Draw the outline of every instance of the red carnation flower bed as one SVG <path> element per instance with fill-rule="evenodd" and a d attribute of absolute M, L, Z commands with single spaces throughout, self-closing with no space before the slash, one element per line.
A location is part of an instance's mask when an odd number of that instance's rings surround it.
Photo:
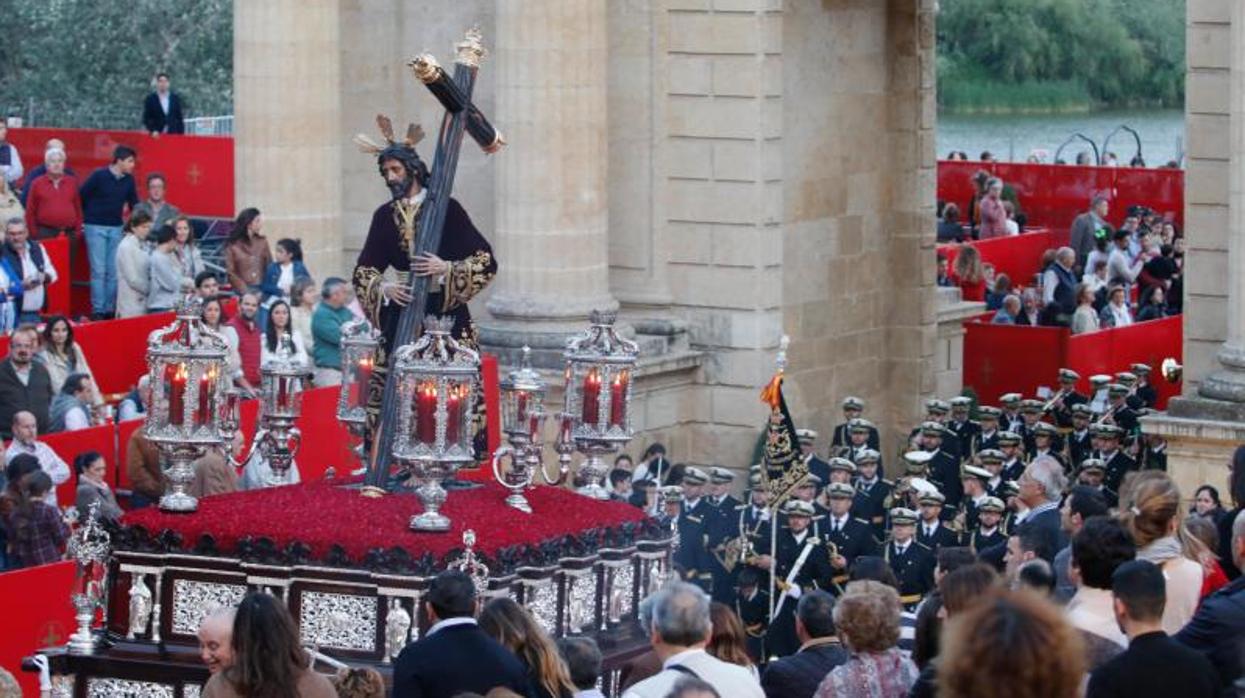
<path fill-rule="evenodd" d="M 474 489 L 451 491 L 442 512 L 452 519 L 452 530 L 444 533 L 421 533 L 408 529 L 410 517 L 423 510 L 416 495 L 407 493 L 390 494 L 380 498 L 366 497 L 339 482 L 319 482 L 214 496 L 201 499 L 198 512 L 190 514 L 165 513 L 153 507 L 127 513 L 121 523 L 127 527 L 141 527 L 155 536 L 167 531 L 179 534 L 183 546 L 189 550 L 204 536 L 212 536 L 219 554 L 232 554 L 243 539 L 268 538 L 279 549 L 297 541 L 309 547 L 312 559 L 323 558 L 333 546 L 340 546 L 353 561 L 361 560 L 370 550 L 401 547 L 414 558 L 429 554 L 438 560 L 462 546 L 462 532 L 470 527 L 477 533 L 477 551 L 490 556 L 503 549 L 526 545 L 537 545 L 593 529 L 604 529 L 644 520 L 644 513 L 626 503 L 596 501 L 557 487 L 539 487 L 526 493 L 535 513 L 528 515 L 505 505 L 506 490 L 492 481 Z"/>

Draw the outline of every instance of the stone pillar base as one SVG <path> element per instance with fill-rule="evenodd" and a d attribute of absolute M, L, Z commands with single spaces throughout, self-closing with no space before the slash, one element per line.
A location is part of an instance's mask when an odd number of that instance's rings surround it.
<path fill-rule="evenodd" d="M 1191 500 L 1197 488 L 1203 484 L 1213 485 L 1222 493 L 1227 492 L 1228 465 L 1236 448 L 1245 443 L 1245 405 L 1203 398 L 1177 397 L 1170 401 L 1167 412 L 1150 415 L 1141 419 L 1143 433 L 1162 436 L 1168 443 L 1168 471 L 1179 486 L 1185 500 Z"/>

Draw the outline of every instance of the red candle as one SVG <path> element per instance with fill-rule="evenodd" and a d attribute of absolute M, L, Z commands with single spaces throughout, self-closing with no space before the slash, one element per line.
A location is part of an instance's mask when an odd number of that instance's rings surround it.
<path fill-rule="evenodd" d="M 625 420 L 625 398 L 629 383 L 629 373 L 626 371 L 622 371 L 615 376 L 611 386 L 611 399 L 610 422 L 610 426 L 622 426 Z"/>
<path fill-rule="evenodd" d="M 369 389 L 373 368 L 373 359 L 369 357 L 362 357 L 356 365 L 354 383 L 352 387 L 352 406 L 358 408 L 366 407 L 367 398 L 369 394 Z"/>
<path fill-rule="evenodd" d="M 169 424 L 180 427 L 184 422 L 184 413 L 185 409 L 184 400 L 188 376 L 184 366 L 181 364 L 171 365 L 165 370 L 170 374 L 169 385 Z"/>
<path fill-rule="evenodd" d="M 461 416 L 462 418 L 461 405 L 461 400 L 458 388 L 451 388 L 448 393 L 447 400 L 447 417 L 446 440 L 447 445 L 452 444 L 457 442 L 460 434 Z"/>
<path fill-rule="evenodd" d="M 559 441 L 563 443 L 570 443 L 573 426 L 573 415 L 562 413 L 560 425 L 560 434 Z"/>
<path fill-rule="evenodd" d="M 585 376 L 582 392 L 582 420 L 587 424 L 596 425 L 599 418 L 599 400 L 601 385 L 601 380 L 598 370 L 594 368 Z"/>
<path fill-rule="evenodd" d="M 284 376 L 277 376 L 278 393 L 277 394 L 277 408 L 283 410 L 287 408 L 288 404 L 288 385 L 287 387 L 288 378 Z"/>
<path fill-rule="evenodd" d="M 437 398 L 437 391 L 435 385 L 431 383 L 425 383 L 418 388 L 416 407 L 416 437 L 419 442 L 427 444 L 435 443 L 436 436 L 435 417 Z"/>
<path fill-rule="evenodd" d="M 195 426 L 202 426 L 210 422 L 209 411 L 210 398 L 215 389 L 216 372 L 214 368 L 211 368 L 201 376 L 199 383 L 198 403 L 195 415 Z"/>
<path fill-rule="evenodd" d="M 517 391 L 517 403 L 515 416 L 516 422 L 520 423 L 526 419 L 528 396 L 525 391 Z"/>

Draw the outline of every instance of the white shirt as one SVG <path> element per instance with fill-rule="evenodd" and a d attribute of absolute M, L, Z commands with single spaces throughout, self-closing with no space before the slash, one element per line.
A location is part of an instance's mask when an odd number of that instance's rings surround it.
<path fill-rule="evenodd" d="M 69 410 L 65 415 L 65 431 L 71 431 L 89 428 L 91 426 L 89 418 L 84 410 L 80 407 L 75 406 Z"/>
<path fill-rule="evenodd" d="M 24 169 L 17 148 L 11 144 L 5 144 L 10 150 L 10 164 L 2 168 L 5 179 L 11 184 L 16 182 L 21 179 L 24 173 Z"/>
<path fill-rule="evenodd" d="M 21 310 L 25 312 L 39 312 L 43 306 L 45 293 L 45 285 L 41 284 L 35 287 L 25 290 Z M 33 243 L 29 242 L 25 245 L 21 258 L 22 270 L 14 270 L 22 274 L 23 279 L 33 278 L 38 275 L 39 271 L 34 262 L 30 252 Z M 47 284 L 56 283 L 58 276 L 51 260 L 43 249 L 44 271 L 49 277 Z"/>
<path fill-rule="evenodd" d="M 294 280 L 293 262 L 279 265 L 280 273 L 279 277 L 277 281 L 277 285 L 284 295 L 288 297 Z"/>
<path fill-rule="evenodd" d="M 834 517 L 832 514 L 830 518 L 831 530 L 834 531 L 838 531 L 844 529 L 850 517 L 850 514 L 845 514 L 840 517 Z"/>
<path fill-rule="evenodd" d="M 170 107 L 170 95 L 167 93 L 156 92 L 161 109 L 167 117 Z M 163 132 L 167 132 L 167 124 L 162 131 Z"/>
<path fill-rule="evenodd" d="M 906 551 L 911 544 L 911 540 L 901 543 L 897 541 L 894 543 L 895 549 L 896 554 L 902 556 Z"/>
<path fill-rule="evenodd" d="M 463 616 L 465 617 L 454 617 L 438 621 L 429 630 L 425 637 L 430 636 L 443 629 L 450 627 L 464 625 L 478 625 L 475 618 Z"/>
<path fill-rule="evenodd" d="M 1113 318 L 1113 327 L 1121 327 L 1133 324 L 1133 319 L 1127 305 L 1122 305 L 1108 304 L 1109 311 Z"/>
<path fill-rule="evenodd" d="M 14 438 L 5 453 L 5 463 L 6 467 L 14 457 L 20 454 L 27 454 L 35 456 L 39 462 L 41 469 L 48 474 L 54 485 L 59 485 L 67 481 L 70 476 L 70 469 L 63 459 L 44 443 L 37 440 L 30 445 L 24 444 Z M 45 497 L 45 502 L 50 506 L 59 507 L 57 499 L 55 486 Z"/>
<path fill-rule="evenodd" d="M 679 665 L 691 670 L 702 680 L 710 684 L 725 698 L 765 698 L 757 678 L 746 668 L 724 662 L 711 656 L 702 648 L 694 648 L 675 654 L 663 662 L 663 671 L 634 685 L 623 694 L 623 698 L 665 698 L 676 683 L 688 675 L 683 672 L 669 669 L 673 665 Z"/>

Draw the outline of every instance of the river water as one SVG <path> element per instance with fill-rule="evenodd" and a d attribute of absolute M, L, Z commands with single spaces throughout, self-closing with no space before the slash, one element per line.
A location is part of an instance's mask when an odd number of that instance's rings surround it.
<path fill-rule="evenodd" d="M 1122 125 L 1135 129 L 1140 137 L 1143 156 L 1148 166 L 1154 167 L 1183 157 L 1186 142 L 1183 111 L 1175 109 L 1100 110 L 1088 113 L 1004 115 L 939 113 L 937 130 L 937 157 L 944 160 L 951 150 L 963 150 L 974 160 L 983 150 L 991 151 L 999 160 L 1024 161 L 1033 150 L 1042 149 L 1048 151 L 1044 162 L 1052 162 L 1056 150 L 1075 133 L 1081 133 L 1096 143 L 1101 152 L 1107 135 Z M 1127 164 L 1138 150 L 1132 134 L 1122 130 L 1111 137 L 1108 149 L 1116 154 L 1121 164 Z M 1092 153 L 1092 149 L 1085 140 L 1077 139 L 1064 148 L 1060 158 L 1073 163 L 1077 153 L 1083 150 Z"/>

